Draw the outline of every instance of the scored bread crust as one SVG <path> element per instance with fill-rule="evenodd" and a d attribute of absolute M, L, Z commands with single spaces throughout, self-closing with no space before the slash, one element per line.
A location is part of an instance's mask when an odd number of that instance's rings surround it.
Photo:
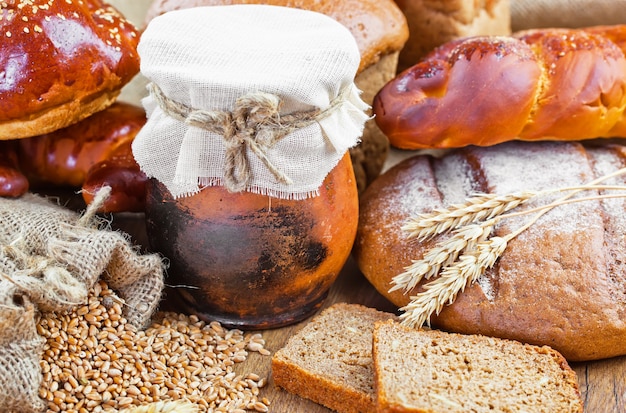
<path fill-rule="evenodd" d="M 448 331 L 501 337 L 554 348 L 571 361 L 595 360 L 626 354 L 626 241 L 623 236 L 626 231 L 625 203 L 623 198 L 599 201 L 585 201 L 557 207 L 510 241 L 493 268 L 459 294 L 451 305 L 445 305 L 439 315 L 431 318 L 432 325 Z M 409 219 L 420 213 L 462 202 L 476 192 L 504 195 L 523 190 L 539 191 L 546 189 L 581 185 L 626 166 L 626 147 L 619 145 L 585 145 L 575 142 L 521 142 L 517 141 L 486 148 L 470 147 L 453 151 L 440 158 L 414 156 L 398 164 L 375 180 L 362 196 L 358 231 L 353 251 L 359 269 L 381 294 L 400 307 L 406 305 L 417 290 L 405 293 L 401 289 L 390 293 L 393 278 L 448 235 L 422 242 L 407 239 L 407 233 L 400 229 Z M 534 215 L 503 220 L 495 229 L 495 235 L 503 236 L 517 229 Z M 531 202 L 517 209 L 529 208 L 555 198 L 540 198 L 535 203 Z M 621 177 L 605 184 L 624 185 L 625 179 Z M 593 196 L 595 191 L 586 191 L 584 196 Z"/>
<path fill-rule="evenodd" d="M 68 1 L 61 0 L 33 1 L 20 0 L 15 2 L 5 2 L 0 6 L 2 46 L 0 50 L 0 66 L 4 71 L 4 75 L 0 80 L 0 139 L 18 139 L 52 132 L 77 122 L 111 105 L 116 99 L 122 87 L 139 72 L 139 59 L 136 48 L 139 37 L 137 29 L 112 7 L 100 0 Z"/>

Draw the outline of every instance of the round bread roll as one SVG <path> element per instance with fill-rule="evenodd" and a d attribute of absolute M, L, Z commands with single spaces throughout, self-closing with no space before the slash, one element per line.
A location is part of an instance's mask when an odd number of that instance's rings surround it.
<path fill-rule="evenodd" d="M 139 60 L 136 49 L 139 36 L 135 27 L 127 21 L 112 7 L 100 0 L 67 1 L 63 0 L 17 0 L 0 3 L 0 34 L 2 41 L 0 58 L 0 139 L 5 140 L 29 137 L 52 132 L 75 123 L 111 105 L 117 97 L 122 87 L 139 72 Z"/>
<path fill-rule="evenodd" d="M 547 345 L 559 351 L 570 361 L 583 361 L 626 355 L 626 238 L 625 198 L 589 200 L 558 206 L 542 216 L 523 232 L 511 239 L 493 267 L 481 273 L 476 282 L 467 284 L 451 305 L 446 299 L 441 312 L 430 319 L 432 326 L 448 331 L 506 338 L 538 345 Z M 501 195 L 579 186 L 617 171 L 625 166 L 626 147 L 617 144 L 592 146 L 574 142 L 525 142 L 513 141 L 490 147 L 469 147 L 449 152 L 440 157 L 418 155 L 408 158 L 391 168 L 370 185 L 361 198 L 359 226 L 353 252 L 359 269 L 378 291 L 399 307 L 407 305 L 424 288 L 424 282 L 406 293 L 402 289 L 391 292 L 394 277 L 433 250 L 436 244 L 447 240 L 453 234 L 447 233 L 428 240 L 410 239 L 403 226 L 418 214 L 463 203 L 473 194 L 484 193 Z M 536 213 L 506 218 L 497 223 L 491 236 L 505 237 L 535 218 Z M 566 192 L 537 197 L 508 212 L 513 213 L 533 208 L 562 197 Z M 625 185 L 625 176 L 620 176 L 601 182 L 607 185 Z M 575 196 L 586 197 L 604 193 L 586 191 Z M 425 282 L 439 279 L 437 274 Z M 606 196 L 617 192 L 607 190 Z"/>
<path fill-rule="evenodd" d="M 350 30 L 356 40 L 361 56 L 361 62 L 354 81 L 362 92 L 362 98 L 367 104 L 372 105 L 374 97 L 379 90 L 396 75 L 400 50 L 404 47 L 409 35 L 406 18 L 393 0 L 345 0 L 341 1 L 325 0 L 155 0 L 147 12 L 146 22 L 165 12 L 193 7 L 244 4 L 263 4 L 304 9 L 325 14 L 333 18 Z M 359 192 L 363 191 L 382 171 L 389 152 L 389 141 L 372 119 L 366 123 L 360 145 L 350 149 L 350 153 Z"/>

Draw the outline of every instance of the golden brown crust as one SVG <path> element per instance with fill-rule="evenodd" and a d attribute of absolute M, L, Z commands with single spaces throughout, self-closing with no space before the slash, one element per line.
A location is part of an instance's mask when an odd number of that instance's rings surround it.
<path fill-rule="evenodd" d="M 100 94 L 92 100 L 86 101 L 72 100 L 58 106 L 36 113 L 31 114 L 28 118 L 20 118 L 0 123 L 0 140 L 7 140 L 27 138 L 55 132 L 56 131 L 68 127 L 85 119 L 95 113 L 105 109 L 115 102 L 119 94 L 119 90 L 111 93 Z"/>
<path fill-rule="evenodd" d="M 4 75 L 0 80 L 0 139 L 16 139 L 48 133 L 76 122 L 110 105 L 116 98 L 120 90 L 139 70 L 139 60 L 136 50 L 139 35 L 134 26 L 128 22 L 113 8 L 100 0 L 69 1 L 53 0 L 21 1 L 3 2 L 0 8 L 0 34 L 2 41 L 0 52 L 0 62 Z"/>
<path fill-rule="evenodd" d="M 622 235 L 626 224 L 623 199 L 614 203 L 586 202 L 556 208 L 510 242 L 492 270 L 486 272 L 477 283 L 467 286 L 452 305 L 445 306 L 439 316 L 432 318 L 433 325 L 448 331 L 503 337 L 539 345 L 548 345 L 562 353 L 570 361 L 592 360 L 626 354 L 626 325 L 623 320 L 626 313 L 625 242 Z M 489 148 L 467 147 L 435 159 L 425 156 L 412 157 L 395 166 L 372 183 L 361 198 L 359 226 L 353 252 L 359 268 L 378 291 L 399 307 L 407 305 L 413 292 L 404 295 L 402 291 L 389 292 L 393 278 L 432 247 L 438 239 L 423 242 L 409 241 L 401 228 L 413 215 L 461 202 L 475 192 L 489 192 L 503 195 L 520 190 L 537 190 L 582 184 L 626 166 L 626 149 L 619 145 L 584 146 L 579 143 L 559 142 L 510 142 Z M 497 227 L 496 234 L 507 235 L 531 217 L 504 222 Z M 624 184 L 621 177 L 615 184 Z"/>
<path fill-rule="evenodd" d="M 165 12 L 190 7 L 241 4 L 264 4 L 299 8 L 319 12 L 334 18 L 350 30 L 355 38 L 361 54 L 361 61 L 359 72 L 376 63 L 382 56 L 400 51 L 408 39 L 408 29 L 405 17 L 396 5 L 393 0 L 346 0 L 342 1 L 330 0 L 157 0 L 150 6 L 146 18 L 147 23 L 153 18 Z"/>
<path fill-rule="evenodd" d="M 475 37 L 447 44 L 388 83 L 374 99 L 374 110 L 376 122 L 394 146 L 405 149 L 462 147 L 469 145 L 487 146 L 515 139 L 528 140 L 573 140 L 626 136 L 625 118 L 626 100 L 626 58 L 622 49 L 626 41 L 626 26 L 584 30 L 570 29 L 546 29 L 522 32 L 510 37 Z"/>

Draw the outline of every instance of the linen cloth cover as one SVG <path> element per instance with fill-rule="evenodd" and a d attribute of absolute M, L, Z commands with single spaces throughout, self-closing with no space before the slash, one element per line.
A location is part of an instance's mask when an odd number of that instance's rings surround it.
<path fill-rule="evenodd" d="M 358 144 L 367 116 L 364 111 L 369 107 L 360 99 L 360 92 L 353 83 L 360 60 L 360 56 L 356 42 L 347 28 L 324 14 L 292 8 L 262 5 L 231 5 L 192 8 L 166 13 L 152 20 L 146 28 L 138 47 L 142 74 L 160 89 L 167 99 L 199 111 L 233 111 L 237 99 L 249 93 L 263 92 L 278 96 L 282 101 L 280 116 L 317 110 L 328 111 L 327 115 L 291 132 L 266 149 L 267 159 L 291 182 L 281 182 L 248 146 L 245 151 L 251 177 L 244 190 L 287 199 L 303 199 L 316 194 L 325 177 L 337 164 L 349 148 Z M 133 145 L 134 156 L 144 172 L 164 184 L 175 198 L 199 192 L 204 186 L 224 185 L 225 144 L 223 136 L 169 115 L 150 93 L 143 101 L 148 117 L 147 123 L 135 139 Z"/>

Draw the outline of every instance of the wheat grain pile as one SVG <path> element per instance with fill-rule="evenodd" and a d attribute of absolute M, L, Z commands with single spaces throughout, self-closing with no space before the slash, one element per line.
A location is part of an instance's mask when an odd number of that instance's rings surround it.
<path fill-rule="evenodd" d="M 37 333 L 46 340 L 41 367 L 44 376 L 38 395 L 47 402 L 47 412 L 90 413 L 128 409 L 139 406 L 145 406 L 142 411 L 178 411 L 174 410 L 157 410 L 168 406 L 163 403 L 159 406 L 154 403 L 184 400 L 191 402 L 202 412 L 223 412 L 268 411 L 269 401 L 259 394 L 267 380 L 252 372 L 244 375 L 236 374 L 233 367 L 247 359 L 249 352 L 257 352 L 269 356 L 260 333 L 247 334 L 235 329 L 227 330 L 215 321 L 207 325 L 196 317 L 169 313 L 159 314 L 159 320 L 143 331 L 128 323 L 122 312 L 124 302 L 101 280 L 90 292 L 87 304 L 75 307 L 69 311 L 44 314 L 37 326 Z"/>

